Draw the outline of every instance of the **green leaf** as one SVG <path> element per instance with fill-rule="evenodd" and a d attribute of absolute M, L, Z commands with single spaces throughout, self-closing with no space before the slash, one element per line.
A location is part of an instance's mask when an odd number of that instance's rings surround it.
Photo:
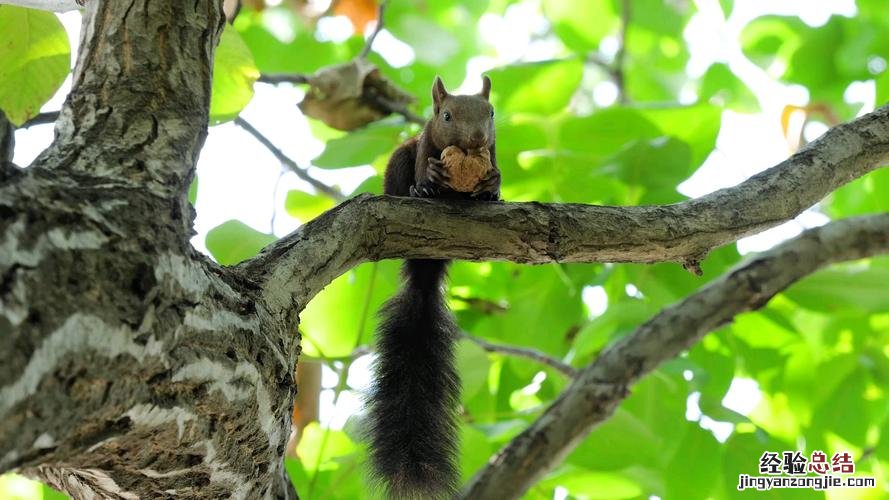
<path fill-rule="evenodd" d="M 310 472 L 324 467 L 335 466 L 334 459 L 358 451 L 356 446 L 343 430 L 322 429 L 317 422 L 311 422 L 304 428 L 296 450 L 305 469 Z"/>
<path fill-rule="evenodd" d="M 463 339 L 457 343 L 457 352 L 456 356 L 458 372 L 460 374 L 462 385 L 462 394 L 464 398 L 468 398 L 487 385 L 487 382 L 490 364 L 486 351 L 477 344 L 467 339 Z"/>
<path fill-rule="evenodd" d="M 678 138 L 687 144 L 691 149 L 691 167 L 696 168 L 700 166 L 713 151 L 720 128 L 722 111 L 718 107 L 707 104 L 698 104 L 691 106 L 686 106 L 655 108 L 647 109 L 643 111 L 645 118 L 659 127 L 662 134 Z"/>
<path fill-rule="evenodd" d="M 0 7 L 0 33 L 4 34 L 0 43 L 0 107 L 13 124 L 20 125 L 30 118 L 38 114 L 41 107 L 53 96 L 65 79 L 70 70 L 70 48 L 67 35 L 61 23 L 53 13 L 5 5 Z"/>
<path fill-rule="evenodd" d="M 602 38 L 617 31 L 620 20 L 614 9 L 614 2 L 607 0 L 544 0 L 542 4 L 543 12 L 547 19 L 552 23 L 553 29 L 566 46 L 576 52 L 582 53 L 596 50 Z"/>
<path fill-rule="evenodd" d="M 661 440 L 644 421 L 623 408 L 618 408 L 612 417 L 592 431 L 567 458 L 567 463 L 592 470 L 619 470 L 634 466 L 657 466 L 661 458 L 656 445 Z"/>
<path fill-rule="evenodd" d="M 313 219 L 335 205 L 334 200 L 327 196 L 307 193 L 299 190 L 292 190 L 288 192 L 285 201 L 285 208 L 288 214 L 304 223 Z"/>
<path fill-rule="evenodd" d="M 373 175 L 361 183 L 349 196 L 355 196 L 364 193 L 374 194 L 378 195 L 383 194 L 383 177 L 377 175 Z"/>
<path fill-rule="evenodd" d="M 352 132 L 340 138 L 336 138 L 328 141 L 323 152 L 311 162 L 318 167 L 332 169 L 359 166 L 372 163 L 377 157 L 390 152 L 400 144 L 400 135 L 404 127 L 400 125 L 385 125 L 373 124 Z"/>
<path fill-rule="evenodd" d="M 627 475 L 617 472 L 605 472 L 584 470 L 568 466 L 561 467 L 553 474 L 542 481 L 538 487 L 553 488 L 559 486 L 568 490 L 573 496 L 568 498 L 578 498 L 602 500 L 612 500 L 645 498 L 645 492 L 639 484 Z"/>
<path fill-rule="evenodd" d="M 43 500 L 67 500 L 71 497 L 61 492 L 60 492 L 49 486 L 42 484 L 42 496 Z"/>
<path fill-rule="evenodd" d="M 636 202 L 643 204 L 664 204 L 678 201 L 683 198 L 676 190 L 676 186 L 693 172 L 689 146 L 684 142 L 671 138 L 661 138 L 650 141 L 639 141 L 618 154 L 609 164 L 605 171 L 613 174 L 627 185 L 644 187 L 645 193 Z"/>
<path fill-rule="evenodd" d="M 734 378 L 736 358 L 725 352 L 707 349 L 703 344 L 698 344 L 688 353 L 688 358 L 694 365 L 694 382 L 701 394 L 700 406 L 702 411 L 710 417 L 714 417 L 713 413 L 721 407 L 721 402 L 728 390 Z"/>
<path fill-rule="evenodd" d="M 595 157 L 604 158 L 614 154 L 627 145 L 641 139 L 652 139 L 662 135 L 658 127 L 654 124 L 643 114 L 635 110 L 624 108 L 609 108 L 583 118 L 568 118 L 563 121 L 558 132 L 559 145 L 575 152 L 587 153 Z"/>
<path fill-rule="evenodd" d="M 363 458 L 358 447 L 344 431 L 325 429 L 313 422 L 304 429 L 297 448 L 299 461 L 286 459 L 285 466 L 300 497 L 309 500 L 336 498 L 361 498 L 367 489 L 362 483 L 362 474 L 358 473 Z"/>
<path fill-rule="evenodd" d="M 875 268 L 871 269 L 849 268 L 847 269 L 825 269 L 809 276 L 787 289 L 784 294 L 799 305 L 813 310 L 834 313 L 843 309 L 855 311 L 889 311 L 889 269 Z"/>
<path fill-rule="evenodd" d="M 841 187 L 829 195 L 827 200 L 824 204 L 826 213 L 835 219 L 859 215 L 882 213 L 889 211 L 889 196 L 885 196 L 889 191 L 889 168 L 883 168 L 872 172 Z"/>
<path fill-rule="evenodd" d="M 468 481 L 476 472 L 486 465 L 494 451 L 485 434 L 474 426 L 464 424 L 460 426 L 460 462 L 461 476 L 464 482 Z"/>
<path fill-rule="evenodd" d="M 702 78 L 698 97 L 703 101 L 707 101 L 714 105 L 741 112 L 752 113 L 759 111 L 759 101 L 750 89 L 723 63 L 713 63 Z"/>
<path fill-rule="evenodd" d="M 277 239 L 274 235 L 260 232 L 237 220 L 230 220 L 208 231 L 205 242 L 207 248 L 216 261 L 224 265 L 232 265 L 254 256 L 263 248 Z"/>
<path fill-rule="evenodd" d="M 679 448 L 666 467 L 664 476 L 666 480 L 666 493 L 665 498 L 681 498 L 686 499 L 709 498 L 718 481 L 718 474 L 721 469 L 722 452 L 718 443 L 711 432 L 703 429 L 693 422 L 687 422 L 684 426 L 688 428 L 684 438 Z M 694 473 L 689 473 L 689 467 L 694 467 Z"/>
<path fill-rule="evenodd" d="M 754 62 L 767 69 L 776 59 L 786 65 L 796 51 L 803 44 L 801 34 L 810 28 L 797 18 L 774 16 L 764 16 L 754 20 L 745 26 L 741 34 L 741 44 L 744 54 Z M 783 73 L 775 76 L 782 76 Z"/>
<path fill-rule="evenodd" d="M 215 54 L 210 111 L 210 118 L 211 124 L 217 124 L 234 119 L 249 102 L 253 96 L 253 85 L 259 76 L 259 71 L 256 67 L 251 53 L 236 30 L 229 27 L 224 30 Z"/>
<path fill-rule="evenodd" d="M 519 112 L 550 114 L 564 109 L 579 86 L 583 70 L 583 63 L 578 57 L 564 60 L 510 65 L 487 72 L 492 81 L 492 100 L 497 112 L 506 115 Z"/>
<path fill-rule="evenodd" d="M 814 498 L 824 498 L 823 494 L 806 489 L 783 488 L 766 491 L 757 491 L 749 495 L 744 494 L 738 495 L 736 488 L 740 474 L 755 476 L 759 475 L 760 458 L 764 452 L 769 451 L 780 454 L 784 451 L 796 451 L 796 445 L 779 441 L 762 430 L 758 429 L 753 432 L 740 433 L 736 432 L 724 444 L 723 458 L 721 467 L 722 483 L 730 492 L 724 498 L 748 497 L 781 500 L 810 500 Z M 696 459 L 694 464 L 695 470 L 698 463 Z"/>
<path fill-rule="evenodd" d="M 719 0 L 719 2 L 723 12 L 724 18 L 727 19 L 730 17 L 733 10 L 734 4 L 734 0 Z"/>
<path fill-rule="evenodd" d="M 876 78 L 876 106 L 879 107 L 889 103 L 889 70 L 885 71 Z"/>
<path fill-rule="evenodd" d="M 257 66 L 261 72 L 270 74 L 281 73 L 312 73 L 324 66 L 349 60 L 364 46 L 362 37 L 353 36 L 344 44 L 318 41 L 314 34 L 314 27 L 308 19 L 300 16 L 290 6 L 266 7 L 260 12 L 244 9 L 237 17 L 234 25 L 253 55 Z"/>
<path fill-rule="evenodd" d="M 300 328 L 303 333 L 303 352 L 310 356 L 334 358 L 349 356 L 358 345 L 370 343 L 378 320 L 377 313 L 383 302 L 393 295 L 399 282 L 398 263 L 394 261 L 363 264 L 349 271 L 332 282 L 310 301 L 300 316 L 301 321 Z"/>

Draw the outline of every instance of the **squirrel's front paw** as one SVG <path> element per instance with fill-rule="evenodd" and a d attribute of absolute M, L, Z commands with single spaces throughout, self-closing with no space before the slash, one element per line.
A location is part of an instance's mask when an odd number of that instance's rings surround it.
<path fill-rule="evenodd" d="M 409 191 L 411 197 L 432 198 L 436 197 L 440 192 L 439 186 L 431 182 L 427 181 L 419 184 L 410 186 Z"/>
<path fill-rule="evenodd" d="M 471 195 L 471 198 L 484 201 L 500 201 L 500 190 L 501 178 L 500 173 L 495 171 L 486 178 L 480 181 L 476 186 Z"/>
<path fill-rule="evenodd" d="M 431 157 L 427 157 L 427 168 L 426 173 L 428 180 L 440 186 L 446 187 L 450 188 L 450 176 L 443 161 L 437 158 Z"/>

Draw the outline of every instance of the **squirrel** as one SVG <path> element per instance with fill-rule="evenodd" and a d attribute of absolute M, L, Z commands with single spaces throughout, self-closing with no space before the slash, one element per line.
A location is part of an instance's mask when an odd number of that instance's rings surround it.
<path fill-rule="evenodd" d="M 373 478 L 383 484 L 390 498 L 447 498 L 455 494 L 459 475 L 457 463 L 458 439 L 457 407 L 459 403 L 460 381 L 455 366 L 454 351 L 458 330 L 455 320 L 447 308 L 443 291 L 448 261 L 432 259 L 407 259 L 402 268 L 403 284 L 399 292 L 381 308 L 373 382 L 367 399 L 369 451 Z M 475 95 L 451 95 L 437 76 L 432 89 L 434 114 L 417 137 L 407 140 L 392 153 L 385 172 L 384 193 L 389 195 L 454 199 L 500 200 L 500 173 L 496 166 L 493 108 L 489 101 L 491 80 L 485 75 L 481 92 Z M 486 149 L 492 166 L 469 193 L 452 189 L 442 152 L 451 145 L 468 152 Z"/>

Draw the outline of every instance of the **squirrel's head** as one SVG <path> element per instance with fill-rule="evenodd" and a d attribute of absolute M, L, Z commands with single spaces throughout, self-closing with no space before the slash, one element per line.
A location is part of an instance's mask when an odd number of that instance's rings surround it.
<path fill-rule="evenodd" d="M 482 89 L 478 94 L 470 95 L 452 95 L 448 93 L 440 77 L 436 77 L 432 90 L 434 109 L 434 115 L 431 121 L 431 138 L 436 148 L 442 150 L 448 146 L 455 145 L 464 150 L 474 149 L 491 146 L 494 142 L 494 113 L 493 108 L 489 101 L 491 82 L 488 77 L 484 75 Z"/>

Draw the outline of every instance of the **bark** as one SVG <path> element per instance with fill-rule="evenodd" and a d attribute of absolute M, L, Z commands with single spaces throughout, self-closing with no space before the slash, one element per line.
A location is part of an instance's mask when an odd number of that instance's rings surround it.
<path fill-rule="evenodd" d="M 6 354 L 0 368 L 0 471 L 17 470 L 82 498 L 211 497 L 286 497 L 294 494 L 282 466 L 295 387 L 292 374 L 299 351 L 298 314 L 319 290 L 336 277 L 362 261 L 407 257 L 506 259 L 521 262 L 678 261 L 693 269 L 708 250 L 789 219 L 844 183 L 889 161 L 889 107 L 834 129 L 796 156 L 736 187 L 695 200 L 663 207 L 602 207 L 529 203 L 464 203 L 363 196 L 345 202 L 237 267 L 221 268 L 195 252 L 189 244 L 193 214 L 185 196 L 207 128 L 212 56 L 224 20 L 220 0 L 89 1 L 73 88 L 56 124 L 56 141 L 27 169 L 21 171 L 0 159 L 0 350 Z M 609 406 L 627 385 L 661 358 L 633 365 L 645 355 L 620 344 L 578 378 L 547 418 L 535 425 L 549 440 L 552 416 L 586 411 L 584 386 L 615 392 L 600 404 Z M 537 476 L 594 422 L 578 418 L 527 473 Z M 500 458 L 505 464 L 536 447 L 518 445 Z M 688 326 L 698 335 L 714 325 L 695 315 Z M 752 288 L 761 278 L 769 291 L 769 273 L 744 275 Z M 620 379 L 613 370 L 638 364 L 639 368 Z M 640 345 L 657 352 L 657 336 Z M 713 304 L 733 298 L 713 292 Z"/>
<path fill-rule="evenodd" d="M 58 12 L 64 12 L 79 9 L 86 0 L 4 0 L 0 3 L 15 5 L 28 8 Z"/>
<path fill-rule="evenodd" d="M 83 38 L 72 89 L 56 125 L 56 141 L 30 167 L 0 185 L 0 352 L 6 353 L 0 369 L 0 470 L 17 470 L 80 498 L 207 497 L 228 496 L 285 497 L 293 494 L 282 465 L 294 387 L 291 374 L 299 347 L 295 335 L 272 335 L 296 317 L 272 317 L 251 288 L 194 252 L 188 243 L 193 215 L 185 195 L 207 127 L 213 52 L 224 22 L 218 0 L 132 2 L 90 0 L 84 18 Z"/>

